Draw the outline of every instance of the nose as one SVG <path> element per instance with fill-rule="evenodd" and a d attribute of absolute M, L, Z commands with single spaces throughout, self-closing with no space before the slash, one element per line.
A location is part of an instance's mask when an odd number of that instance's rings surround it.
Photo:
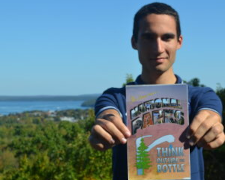
<path fill-rule="evenodd" d="M 160 54 L 164 52 L 164 45 L 163 41 L 159 38 L 157 38 L 154 45 L 154 49 L 156 53 Z"/>

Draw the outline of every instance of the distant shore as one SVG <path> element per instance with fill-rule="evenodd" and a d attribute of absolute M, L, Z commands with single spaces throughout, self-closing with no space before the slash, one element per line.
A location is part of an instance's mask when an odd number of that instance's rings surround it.
<path fill-rule="evenodd" d="M 44 112 L 53 111 L 58 111 L 72 109 L 72 110 L 79 109 L 88 109 L 93 107 L 91 104 L 87 105 L 81 105 L 86 102 L 84 101 L 77 101 L 71 100 L 67 101 L 63 100 L 59 101 L 42 101 L 38 100 L 40 101 L 0 101 L 0 114 L 3 115 L 13 114 L 26 112 L 35 111 L 46 111 Z"/>
<path fill-rule="evenodd" d="M 28 96 L 0 96 L 0 102 L 3 101 L 86 101 L 92 99 L 97 99 L 97 97 L 101 94 L 89 94 L 85 95 L 71 96 L 61 95 L 55 96 L 46 95 Z"/>

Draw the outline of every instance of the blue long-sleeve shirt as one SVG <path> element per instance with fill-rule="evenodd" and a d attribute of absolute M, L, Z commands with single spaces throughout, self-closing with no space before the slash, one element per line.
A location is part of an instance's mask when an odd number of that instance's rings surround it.
<path fill-rule="evenodd" d="M 222 104 L 219 98 L 216 94 L 211 88 L 205 87 L 195 87 L 188 85 L 189 109 L 189 119 L 191 123 L 196 114 L 201 110 L 205 109 L 209 109 L 216 112 L 221 115 L 222 113 Z M 110 88 L 105 91 L 98 99 L 95 106 L 95 111 L 96 115 L 100 114 L 103 111 L 107 109 L 115 109 L 120 113 L 123 120 L 124 124 L 127 124 L 126 113 L 126 102 L 125 87 L 120 88 Z M 127 148 L 126 144 L 124 145 L 120 144 L 113 148 L 113 180 L 128 180 L 127 169 Z M 191 168 L 191 180 L 204 180 L 204 163 L 202 149 L 196 146 L 192 146 L 190 150 L 191 152 L 190 156 Z M 142 80 L 140 76 L 138 76 L 135 82 L 130 83 L 130 85 L 145 84 Z M 182 79 L 176 75 L 177 80 L 176 84 L 183 83 Z"/>

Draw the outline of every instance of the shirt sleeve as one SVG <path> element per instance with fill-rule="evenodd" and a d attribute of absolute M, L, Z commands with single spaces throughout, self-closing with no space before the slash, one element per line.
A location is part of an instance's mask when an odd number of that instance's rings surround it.
<path fill-rule="evenodd" d="M 205 88 L 207 87 L 203 88 L 202 87 L 200 95 L 198 95 L 200 97 L 196 98 L 198 99 L 198 103 L 197 112 L 204 109 L 212 110 L 212 111 L 216 112 L 222 116 L 222 103 L 220 99 L 217 95 L 211 88 Z M 197 93 L 196 95 L 197 97 Z"/>
<path fill-rule="evenodd" d="M 117 97 L 116 99 L 115 92 L 115 88 L 111 88 L 109 89 L 108 89 L 104 92 L 103 93 L 97 100 L 95 104 L 95 115 L 96 117 L 102 112 L 105 110 L 110 109 L 115 109 L 120 115 L 121 117 L 122 115 L 119 109 L 118 104 Z"/>

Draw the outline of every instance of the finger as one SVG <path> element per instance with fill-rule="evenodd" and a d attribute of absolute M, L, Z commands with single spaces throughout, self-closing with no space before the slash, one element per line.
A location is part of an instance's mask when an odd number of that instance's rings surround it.
<path fill-rule="evenodd" d="M 201 146 L 205 149 L 209 149 L 208 150 L 217 148 L 218 147 L 222 145 L 223 143 L 224 145 L 225 137 L 225 136 L 223 132 L 217 136 L 217 138 L 212 141 L 208 143 L 204 144 L 204 146 Z"/>
<path fill-rule="evenodd" d="M 95 137 L 100 139 L 101 140 L 106 142 L 110 145 L 114 145 L 115 143 L 115 141 L 109 133 L 104 129 L 100 126 L 99 125 L 95 125 L 92 129 L 92 133 Z"/>
<path fill-rule="evenodd" d="M 220 123 L 215 123 L 217 124 L 213 125 L 213 127 L 207 132 L 206 133 L 203 137 L 203 138 L 199 140 L 198 145 L 199 146 L 201 147 L 205 145 L 203 144 L 205 144 L 209 143 L 213 141 L 217 138 L 219 134 L 223 133 L 224 128 L 222 124 Z"/>
<path fill-rule="evenodd" d="M 110 134 L 104 130 L 101 126 L 97 125 L 93 126 L 90 137 L 89 136 L 89 141 L 92 146 L 93 147 L 98 150 L 105 150 L 110 148 L 115 145 L 115 142 Z"/>
<path fill-rule="evenodd" d="M 104 119 L 109 121 L 113 123 L 117 128 L 124 136 L 126 138 L 130 137 L 131 134 L 129 130 L 125 124 L 124 124 L 122 119 L 120 115 L 117 111 L 113 109 L 110 109 L 103 112 L 103 113 L 99 115 L 97 119 Z"/>
<path fill-rule="evenodd" d="M 195 117 L 190 125 L 186 135 L 186 136 L 189 140 L 190 138 L 197 130 L 203 121 L 207 118 L 208 114 L 204 113 L 199 113 L 199 114 L 195 116 Z"/>
<path fill-rule="evenodd" d="M 203 138 L 206 142 L 209 142 L 213 140 L 218 134 L 222 132 L 222 124 L 221 124 L 218 122 L 215 123 L 215 121 L 208 117 L 208 118 L 203 121 L 198 128 L 192 135 L 190 139 L 190 145 L 192 145 L 196 144 L 199 140 Z"/>
<path fill-rule="evenodd" d="M 111 139 L 115 140 L 116 144 L 123 143 L 121 144 L 125 144 L 127 141 L 125 137 L 121 131 L 115 126 L 115 124 L 110 121 L 103 119 L 97 119 L 96 121 L 98 133 L 98 137 L 99 135 L 102 139 L 103 138 L 105 137 L 103 136 L 107 134 L 111 136 Z M 106 133 L 103 133 L 103 128 L 104 130 Z"/>
<path fill-rule="evenodd" d="M 212 127 L 221 121 L 221 117 L 216 113 L 212 111 L 207 110 L 203 110 L 199 112 L 199 113 L 194 119 L 191 125 L 190 124 L 189 134 L 190 132 L 189 136 L 190 140 L 189 139 L 189 143 L 192 147 L 194 145 L 208 133 Z M 211 138 L 214 139 L 215 137 L 215 136 Z"/>
<path fill-rule="evenodd" d="M 92 135 L 89 136 L 89 141 L 92 147 L 97 150 L 104 151 L 112 147 L 113 146 L 110 146 L 102 141 L 100 141 L 100 139 L 95 137 Z"/>
<path fill-rule="evenodd" d="M 101 117 L 101 119 L 105 119 L 113 123 L 120 131 L 126 138 L 130 137 L 131 134 L 129 130 L 125 124 L 123 123 L 122 119 L 116 110 L 116 113 L 113 114 L 109 113 L 111 114 L 106 114 Z"/>
<path fill-rule="evenodd" d="M 131 134 L 129 130 L 125 124 L 123 122 L 121 117 L 120 116 L 118 117 L 119 116 L 115 116 L 110 118 L 110 123 L 111 121 L 124 136 L 125 137 L 127 138 L 130 137 Z"/>

